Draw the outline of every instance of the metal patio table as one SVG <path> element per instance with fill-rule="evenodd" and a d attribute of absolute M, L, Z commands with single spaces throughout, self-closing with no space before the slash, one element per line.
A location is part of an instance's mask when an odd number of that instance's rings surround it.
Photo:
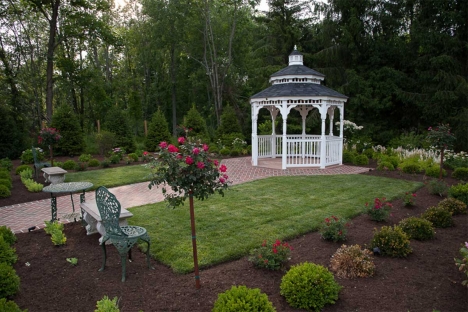
<path fill-rule="evenodd" d="M 62 183 L 52 184 L 43 188 L 43 192 L 51 193 L 51 211 L 52 217 L 51 222 L 57 220 L 57 205 L 56 194 L 65 193 L 69 193 L 71 198 L 73 213 L 75 212 L 73 197 L 73 193 L 81 192 L 80 197 L 80 203 L 85 202 L 85 191 L 94 185 L 90 182 L 68 182 Z M 76 220 L 76 216 L 74 219 Z"/>

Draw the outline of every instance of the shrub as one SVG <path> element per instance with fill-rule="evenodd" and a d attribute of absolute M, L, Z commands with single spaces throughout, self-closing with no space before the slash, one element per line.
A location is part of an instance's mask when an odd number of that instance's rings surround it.
<path fill-rule="evenodd" d="M 171 142 L 171 134 L 169 130 L 169 126 L 167 121 L 162 112 L 158 109 L 153 115 L 148 127 L 148 133 L 145 141 L 145 145 L 148 150 L 154 152 L 159 150 L 158 146 L 160 142 Z"/>
<path fill-rule="evenodd" d="M 3 185 L 0 185 L 0 198 L 6 198 L 11 196 L 11 192 L 9 188 Z"/>
<path fill-rule="evenodd" d="M 224 293 L 218 294 L 218 299 L 214 302 L 213 312 L 237 312 L 250 311 L 254 312 L 259 311 L 276 311 L 266 294 L 260 292 L 259 288 L 252 289 L 242 285 L 240 286 L 232 286 L 231 289 L 225 291 Z"/>
<path fill-rule="evenodd" d="M 8 158 L 4 158 L 0 159 L 0 168 L 4 168 L 5 169 L 9 172 L 12 170 L 13 166 L 12 161 Z"/>
<path fill-rule="evenodd" d="M 402 172 L 406 173 L 413 174 L 421 172 L 421 166 L 417 163 L 413 161 L 408 161 L 410 162 L 404 162 L 401 164 L 400 165 Z"/>
<path fill-rule="evenodd" d="M 0 178 L 0 185 L 4 185 L 5 186 L 9 189 L 11 190 L 12 188 L 12 181 L 10 179 L 6 179 Z"/>
<path fill-rule="evenodd" d="M 230 153 L 231 156 L 236 157 L 234 156 L 239 156 L 241 154 L 241 150 L 237 149 L 232 149 Z"/>
<path fill-rule="evenodd" d="M 15 235 L 8 226 L 0 226 L 0 237 L 3 237 L 4 241 L 11 246 L 15 243 L 17 239 Z"/>
<path fill-rule="evenodd" d="M 460 168 L 456 168 L 452 173 L 452 177 L 456 179 L 467 181 L 468 179 L 468 168 L 464 167 L 458 167 Z"/>
<path fill-rule="evenodd" d="M 428 176 L 436 178 L 438 178 L 440 173 L 440 166 L 436 165 L 434 165 L 427 167 L 425 170 L 425 175 Z M 443 176 L 447 176 L 447 173 L 445 169 L 442 169 L 442 174 Z"/>
<path fill-rule="evenodd" d="M 387 161 L 382 161 L 381 163 L 380 161 L 377 167 L 377 170 L 386 171 L 394 171 L 395 169 L 395 168 L 392 163 L 391 163 Z"/>
<path fill-rule="evenodd" d="M 447 210 L 452 213 L 452 215 L 462 214 L 466 214 L 467 212 L 467 204 L 457 199 L 453 198 L 446 198 L 438 203 L 438 206 L 443 208 Z"/>
<path fill-rule="evenodd" d="M 368 148 L 366 149 L 361 153 L 363 154 L 369 159 L 373 159 L 374 155 L 374 150 L 372 148 Z"/>
<path fill-rule="evenodd" d="M 57 145 L 56 152 L 66 155 L 72 156 L 81 154 L 85 147 L 84 133 L 81 128 L 79 121 L 80 120 L 73 110 L 70 105 L 62 105 L 56 109 L 52 117 L 51 127 L 58 129 L 62 138 Z"/>
<path fill-rule="evenodd" d="M 440 228 L 444 228 L 453 226 L 453 221 L 451 212 L 442 207 L 437 206 L 435 207 L 430 207 L 420 216 L 423 218 L 429 221 L 433 224 L 434 227 Z"/>
<path fill-rule="evenodd" d="M 345 150 L 344 152 L 343 150 L 343 163 L 354 163 L 354 162 L 356 155 L 354 152 L 349 151 Z"/>
<path fill-rule="evenodd" d="M 10 173 L 5 170 L 0 170 L 0 179 L 4 179 L 10 181 L 10 183 L 12 179 Z"/>
<path fill-rule="evenodd" d="M 110 162 L 109 159 L 104 159 L 101 163 L 101 167 L 106 168 L 108 168 L 110 166 Z"/>
<path fill-rule="evenodd" d="M 65 244 L 67 239 L 66 238 L 63 232 L 58 230 L 54 230 L 51 234 L 51 241 L 52 241 L 54 245 L 58 246 L 63 245 Z"/>
<path fill-rule="evenodd" d="M 241 149 L 248 144 L 244 141 L 244 137 L 242 133 L 230 133 L 228 134 L 223 134 L 219 139 L 221 145 L 227 147 L 231 149 Z"/>
<path fill-rule="evenodd" d="M 218 137 L 220 137 L 226 134 L 236 133 L 240 133 L 242 132 L 242 128 L 240 124 L 239 123 L 239 119 L 233 107 L 229 105 L 226 105 L 223 109 L 222 113 L 220 117 L 220 124 L 217 130 Z M 232 140 L 228 143 L 231 144 Z M 244 138 L 242 137 L 244 136 L 240 137 L 238 138 Z"/>
<path fill-rule="evenodd" d="M 81 154 L 78 159 L 80 163 L 81 162 L 89 162 L 91 160 L 92 156 L 89 154 Z"/>
<path fill-rule="evenodd" d="M 347 231 L 348 223 L 346 219 L 342 218 L 341 219 L 335 216 L 330 216 L 332 217 L 325 218 L 320 227 L 319 231 L 323 239 L 330 240 L 334 242 L 342 241 L 346 240 Z"/>
<path fill-rule="evenodd" d="M 345 278 L 368 277 L 373 276 L 375 271 L 375 265 L 372 258 L 372 252 L 366 249 L 362 250 L 359 245 L 352 245 L 350 246 L 342 245 L 332 256 L 330 264 L 330 268 L 338 277 Z"/>
<path fill-rule="evenodd" d="M 353 164 L 358 165 L 367 165 L 369 164 L 369 160 L 367 156 L 363 154 L 356 156 L 353 162 Z"/>
<path fill-rule="evenodd" d="M 70 160 L 65 161 L 63 164 L 63 169 L 66 170 L 75 170 L 77 166 L 76 162 L 75 161 L 70 159 Z"/>
<path fill-rule="evenodd" d="M 393 168 L 397 168 L 400 162 L 398 157 L 397 156 L 383 155 L 382 156 L 380 159 L 379 163 L 382 162 L 387 162 L 392 164 Z"/>
<path fill-rule="evenodd" d="M 403 201 L 405 206 L 414 206 L 415 204 L 417 195 L 414 193 L 409 192 L 405 192 L 405 195 L 403 197 Z"/>
<path fill-rule="evenodd" d="M 230 155 L 230 151 L 228 147 L 227 149 L 226 147 L 222 149 L 219 151 L 219 154 L 223 156 L 227 156 Z"/>
<path fill-rule="evenodd" d="M 449 197 L 452 197 L 461 201 L 465 203 L 466 204 L 468 204 L 468 183 L 464 183 L 466 184 L 459 184 L 451 186 L 448 192 Z"/>
<path fill-rule="evenodd" d="M 202 116 L 198 111 L 194 104 L 184 117 L 183 120 L 183 125 L 186 129 L 190 129 L 190 133 L 186 133 L 187 137 L 192 137 L 197 139 L 201 139 L 202 142 L 209 142 L 210 140 L 205 119 Z"/>
<path fill-rule="evenodd" d="M 88 165 L 88 163 L 86 162 L 78 162 L 76 168 L 77 171 L 85 171 L 87 169 Z"/>
<path fill-rule="evenodd" d="M 291 247 L 286 242 L 282 242 L 277 239 L 274 243 L 264 240 L 261 247 L 257 248 L 252 251 L 248 260 L 253 263 L 257 267 L 264 268 L 272 270 L 277 270 L 281 268 L 289 259 Z"/>
<path fill-rule="evenodd" d="M 311 311 L 319 311 L 327 304 L 334 304 L 338 298 L 339 291 L 342 287 L 335 281 L 333 274 L 325 267 L 312 263 L 306 262 L 293 266 L 283 277 L 280 286 L 280 294 L 284 296 L 289 305 L 295 308 L 305 309 Z"/>
<path fill-rule="evenodd" d="M 113 299 L 112 300 L 110 299 L 106 296 L 104 296 L 101 300 L 97 301 L 96 306 L 97 310 L 96 308 L 95 312 L 119 312 L 120 310 L 118 307 L 118 298 L 116 297 Z"/>
<path fill-rule="evenodd" d="M 55 231 L 63 231 L 64 227 L 64 225 L 55 220 L 56 221 L 46 221 L 44 222 L 46 226 L 45 225 L 44 231 L 47 232 L 45 233 L 50 235 Z"/>
<path fill-rule="evenodd" d="M 24 180 L 27 179 L 32 179 L 32 170 L 33 169 L 29 168 L 27 169 L 26 169 L 20 172 L 20 177 L 23 184 L 24 184 Z"/>
<path fill-rule="evenodd" d="M 54 160 L 54 165 L 55 167 L 59 167 L 63 169 L 63 162 L 57 161 Z"/>
<path fill-rule="evenodd" d="M 0 262 L 2 262 L 6 263 L 10 265 L 13 265 L 17 260 L 16 250 L 10 246 L 10 244 L 4 240 L 4 239 L 1 235 L 0 238 Z"/>
<path fill-rule="evenodd" d="M 27 312 L 27 310 L 22 311 L 14 301 L 8 300 L 5 298 L 1 298 L 0 301 L 0 311 L 5 312 Z"/>
<path fill-rule="evenodd" d="M 114 133 L 107 131 L 101 131 L 100 133 L 96 134 L 95 139 L 96 143 L 97 143 L 100 155 L 107 155 L 112 149 L 116 144 L 116 136 Z"/>
<path fill-rule="evenodd" d="M 367 213 L 370 217 L 372 220 L 380 222 L 381 221 L 385 221 L 388 217 L 390 213 L 392 206 L 393 205 L 385 200 L 387 199 L 383 197 L 382 199 L 376 198 L 375 198 L 373 206 L 370 206 L 367 202 L 366 205 L 367 209 Z"/>
<path fill-rule="evenodd" d="M 455 264 L 459 269 L 459 271 L 460 271 L 464 272 L 467 277 L 468 277 L 468 242 L 465 242 L 465 245 L 461 247 L 459 251 L 462 257 L 461 259 L 454 258 Z M 462 285 L 463 285 L 468 287 L 468 278 L 466 280 L 462 281 Z"/>
<path fill-rule="evenodd" d="M 131 153 L 126 156 L 134 161 L 132 162 L 138 162 L 139 158 L 137 154 L 135 153 Z"/>
<path fill-rule="evenodd" d="M 92 159 L 90 159 L 88 163 L 88 166 L 91 167 L 99 167 L 101 163 L 100 163 L 98 159 L 94 158 Z"/>
<path fill-rule="evenodd" d="M 21 165 L 17 167 L 16 166 L 15 173 L 17 175 L 21 174 L 19 173 L 25 170 L 30 169 L 32 171 L 31 167 L 28 165 Z"/>
<path fill-rule="evenodd" d="M 441 197 L 442 197 L 446 196 L 447 193 L 449 188 L 446 182 L 442 180 L 437 179 L 433 179 L 428 182 L 427 186 L 430 194 L 437 195 L 438 195 Z"/>
<path fill-rule="evenodd" d="M 16 272 L 12 266 L 4 262 L 0 262 L 0 298 L 4 298 L 9 297 L 14 295 L 18 292 L 20 283 L 20 279 L 16 273 Z"/>
<path fill-rule="evenodd" d="M 136 148 L 133 138 L 132 131 L 130 125 L 130 120 L 128 117 L 127 112 L 117 107 L 115 107 L 107 111 L 105 122 L 103 124 L 103 129 L 107 130 L 115 134 L 115 145 L 113 146 L 118 146 L 129 152 L 133 152 Z"/>
<path fill-rule="evenodd" d="M 34 180 L 30 179 L 22 179 L 22 181 L 26 188 L 31 192 L 41 192 L 44 186 L 43 184 L 35 182 Z"/>
<path fill-rule="evenodd" d="M 394 257 L 405 257 L 413 251 L 410 247 L 410 242 L 407 234 L 398 226 L 390 227 L 392 226 L 383 226 L 379 231 L 375 229 L 373 238 L 370 244 L 371 248 L 379 248 L 381 254 L 384 255 Z"/>
<path fill-rule="evenodd" d="M 215 154 L 219 153 L 219 149 L 218 149 L 217 145 L 213 144 L 209 146 L 209 152 Z"/>
<path fill-rule="evenodd" d="M 112 154 L 114 155 L 111 155 L 109 159 L 111 164 L 118 164 L 120 161 L 121 160 L 120 155 L 116 154 Z"/>
<path fill-rule="evenodd" d="M 28 150 L 23 151 L 20 157 L 22 163 L 25 164 L 33 164 L 34 162 L 34 158 L 31 149 L 26 149 Z M 36 154 L 39 161 L 41 161 L 45 159 L 45 157 L 42 149 L 37 147 L 36 148 Z"/>
<path fill-rule="evenodd" d="M 409 239 L 414 239 L 422 241 L 431 239 L 434 237 L 435 233 L 433 226 L 431 222 L 425 219 L 416 217 L 410 217 L 400 221 L 398 225 L 407 234 Z"/>

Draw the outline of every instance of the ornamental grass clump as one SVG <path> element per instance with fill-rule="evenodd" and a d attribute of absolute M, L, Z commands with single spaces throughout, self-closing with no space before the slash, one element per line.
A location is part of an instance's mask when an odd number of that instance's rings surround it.
<path fill-rule="evenodd" d="M 441 197 L 442 197 L 446 196 L 449 188 L 446 182 L 442 180 L 436 179 L 431 179 L 427 184 L 428 189 L 430 194 L 437 195 L 438 195 Z"/>
<path fill-rule="evenodd" d="M 232 286 L 231 289 L 227 290 L 223 293 L 218 294 L 218 299 L 214 302 L 213 312 L 255 312 L 259 311 L 266 312 L 272 312 L 276 311 L 266 294 L 260 292 L 260 289 L 256 288 L 255 289 L 249 288 L 243 285 L 238 286 Z"/>
<path fill-rule="evenodd" d="M 451 215 L 466 214 L 467 214 L 467 211 L 468 205 L 462 201 L 455 198 L 450 197 L 443 200 L 438 203 L 438 206 L 443 208 L 447 210 L 453 214 Z"/>
<path fill-rule="evenodd" d="M 369 277 L 374 275 L 375 269 L 375 265 L 373 261 L 372 252 L 366 249 L 361 249 L 361 246 L 355 245 L 348 246 L 343 244 L 332 256 L 330 262 L 330 270 L 334 272 L 338 277 L 343 278 Z"/>
<path fill-rule="evenodd" d="M 423 218 L 429 221 L 433 224 L 434 227 L 439 228 L 445 228 L 453 226 L 453 222 L 452 213 L 446 209 L 442 207 L 436 206 L 432 206 L 434 207 L 430 207 L 420 216 Z"/>
<path fill-rule="evenodd" d="M 374 203 L 371 207 L 368 203 L 365 204 L 367 208 L 367 214 L 369 215 L 372 220 L 380 222 L 386 220 L 390 214 L 391 209 L 393 205 L 389 202 L 387 202 L 385 197 L 384 196 L 381 200 L 380 198 L 375 198 Z"/>
<path fill-rule="evenodd" d="M 262 268 L 273 270 L 277 270 L 281 269 L 284 265 L 290 258 L 290 252 L 292 248 L 288 243 L 279 241 L 278 239 L 273 242 L 267 242 L 267 240 L 264 240 L 261 247 L 252 250 L 248 259 L 252 263 L 257 267 Z"/>
<path fill-rule="evenodd" d="M 463 281 L 462 280 L 462 285 L 467 286 L 468 288 L 468 242 L 465 242 L 464 246 L 461 247 L 459 251 L 461 255 L 461 259 L 454 258 L 455 264 L 459 269 L 459 271 L 463 272 L 467 277 L 467 279 Z"/>
<path fill-rule="evenodd" d="M 330 240 L 334 242 L 342 241 L 346 240 L 347 230 L 349 224 L 347 220 L 343 218 L 341 218 L 334 216 L 330 216 L 332 217 L 325 218 L 320 227 L 319 231 L 322 238 L 326 240 Z"/>
<path fill-rule="evenodd" d="M 420 241 L 432 239 L 434 237 L 435 233 L 433 225 L 431 222 L 425 219 L 416 217 L 408 217 L 408 218 L 401 220 L 398 225 L 408 236 L 408 238 L 413 239 L 420 240 Z"/>
<path fill-rule="evenodd" d="M 312 311 L 321 311 L 326 304 L 334 304 L 338 298 L 338 294 L 342 287 L 336 282 L 332 273 L 326 268 L 320 265 L 308 262 L 293 266 L 283 277 L 280 286 L 280 293 L 292 307 Z"/>
<path fill-rule="evenodd" d="M 393 228 L 390 226 L 383 226 L 380 230 L 374 229 L 374 235 L 372 240 L 370 244 L 370 248 L 373 249 L 378 248 L 381 255 L 395 257 L 405 257 L 410 254 L 412 250 L 410 246 L 410 241 L 408 235 L 403 231 L 401 227 L 395 225 Z"/>

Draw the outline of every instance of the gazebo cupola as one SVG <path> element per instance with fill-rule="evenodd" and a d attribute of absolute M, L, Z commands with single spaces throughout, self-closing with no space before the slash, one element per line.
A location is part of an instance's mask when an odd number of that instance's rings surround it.
<path fill-rule="evenodd" d="M 324 75 L 303 65 L 303 55 L 295 48 L 289 56 L 289 66 L 286 67 L 270 76 L 270 87 L 252 96 L 250 101 L 252 110 L 252 164 L 257 167 L 259 159 L 282 157 L 282 170 L 291 167 L 316 167 L 325 168 L 326 166 L 342 164 L 344 107 L 347 97 L 321 84 L 325 77 Z M 272 135 L 257 135 L 257 121 L 259 112 L 263 107 L 270 112 L 272 120 Z M 287 118 L 292 108 L 298 110 L 302 118 L 302 134 L 298 135 L 287 134 Z M 306 116 L 314 109 L 318 110 L 322 120 L 321 134 L 306 134 Z M 340 121 L 340 136 L 333 136 L 333 122 L 335 109 L 339 109 Z M 278 113 L 282 114 L 283 126 L 282 135 L 276 135 L 274 125 Z M 329 119 L 328 134 L 326 132 L 326 120 Z"/>

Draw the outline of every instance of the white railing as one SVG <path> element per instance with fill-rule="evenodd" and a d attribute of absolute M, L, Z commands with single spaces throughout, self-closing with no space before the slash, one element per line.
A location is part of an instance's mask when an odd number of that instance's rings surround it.
<path fill-rule="evenodd" d="M 329 165 L 340 164 L 342 163 L 342 139 L 338 137 L 334 137 L 336 138 L 327 138 L 326 143 L 326 158 L 325 165 Z"/>
<path fill-rule="evenodd" d="M 321 141 L 319 140 L 302 139 L 298 140 L 287 140 L 287 148 L 286 167 L 316 167 L 320 166 L 320 153 Z"/>

